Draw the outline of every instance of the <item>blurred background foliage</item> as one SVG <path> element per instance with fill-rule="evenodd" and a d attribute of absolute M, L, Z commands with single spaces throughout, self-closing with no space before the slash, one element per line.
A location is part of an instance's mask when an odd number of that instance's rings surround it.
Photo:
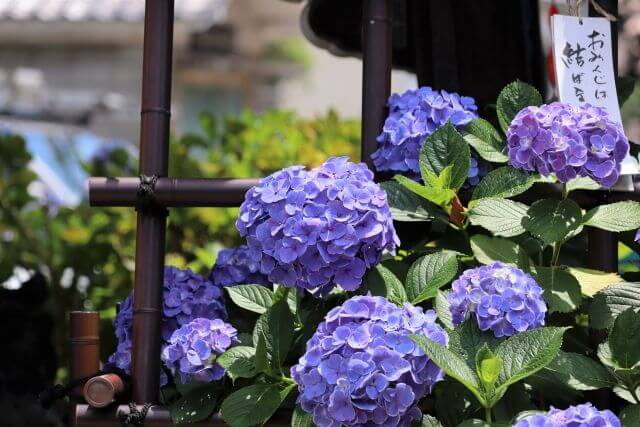
<path fill-rule="evenodd" d="M 54 343 L 61 367 L 65 366 L 67 329 L 66 313 L 73 309 L 99 310 L 103 324 L 102 352 L 105 358 L 113 348 L 110 330 L 116 306 L 132 289 L 135 247 L 135 210 L 123 208 L 90 208 L 86 202 L 71 208 L 59 206 L 31 195 L 30 188 L 37 178 L 29 169 L 30 156 L 21 137 L 17 135 L 1 135 L 0 143 L 0 281 L 17 280 L 39 273 L 45 278 L 49 296 L 43 310 L 51 315 L 55 324 Z M 360 122 L 356 120 L 343 120 L 333 111 L 314 119 L 303 119 L 289 111 L 268 111 L 262 114 L 247 111 L 237 116 L 218 117 L 205 113 L 200 115 L 201 131 L 197 134 L 188 134 L 171 140 L 170 175 L 180 177 L 262 177 L 288 165 L 301 164 L 311 167 L 319 165 L 330 155 L 347 155 L 354 159 L 359 159 Z M 170 214 L 167 247 L 167 263 L 205 274 L 210 269 L 220 248 L 240 244 L 241 240 L 234 226 L 237 208 L 191 208 L 172 210 Z M 124 148 L 116 147 L 103 153 L 82 166 L 90 176 L 131 176 L 137 174 L 137 160 Z M 64 378 L 65 372 L 61 368 L 57 375 Z"/>

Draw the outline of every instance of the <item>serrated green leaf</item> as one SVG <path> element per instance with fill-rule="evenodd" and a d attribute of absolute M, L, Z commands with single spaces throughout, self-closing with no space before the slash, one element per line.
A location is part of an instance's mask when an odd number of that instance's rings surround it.
<path fill-rule="evenodd" d="M 461 383 L 470 391 L 471 391 L 482 405 L 486 403 L 480 389 L 480 381 L 475 373 L 465 362 L 462 358 L 452 351 L 423 336 L 412 334 L 410 336 L 413 341 L 417 343 L 429 358 L 449 376 L 455 379 Z"/>
<path fill-rule="evenodd" d="M 520 110 L 528 106 L 540 106 L 543 102 L 542 95 L 532 86 L 526 83 L 520 81 L 516 81 L 507 85 L 501 92 L 498 97 L 496 104 L 496 108 L 499 122 L 502 130 L 506 133 L 511 122 Z"/>
<path fill-rule="evenodd" d="M 175 402 L 169 405 L 168 409 L 170 413 L 172 422 L 176 425 L 196 423 L 206 419 L 212 414 L 216 406 L 216 402 L 219 397 L 219 392 L 215 384 L 206 384 L 192 389 Z"/>
<path fill-rule="evenodd" d="M 247 310 L 261 314 L 265 313 L 269 307 L 273 304 L 274 296 L 273 292 L 269 289 L 261 285 L 238 285 L 225 288 L 231 299 L 238 306 Z"/>
<path fill-rule="evenodd" d="M 443 206 L 449 203 L 455 196 L 455 191 L 447 188 L 440 188 L 428 187 L 402 175 L 395 175 L 393 179 L 402 186 L 408 190 L 439 206 Z"/>
<path fill-rule="evenodd" d="M 257 319 L 253 332 L 254 342 L 259 344 L 261 338 L 264 342 L 266 355 L 270 365 L 275 371 L 281 370 L 284 365 L 284 361 L 293 341 L 294 323 L 294 319 L 288 306 L 286 299 L 280 299 L 263 314 Z M 256 359 L 258 358 L 258 354 L 256 354 Z M 256 349 L 258 352 L 259 345 Z"/>
<path fill-rule="evenodd" d="M 496 384 L 496 394 L 510 385 L 531 375 L 543 368 L 556 358 L 562 344 L 563 335 L 567 328 L 553 327 L 546 327 L 523 332 L 513 336 L 502 342 L 495 350 L 495 355 L 503 360 L 503 366 Z"/>
<path fill-rule="evenodd" d="M 420 424 L 420 427 L 442 427 L 442 424 L 434 417 L 430 415 L 426 414 L 425 413 L 422 417 Z"/>
<path fill-rule="evenodd" d="M 469 147 L 461 135 L 449 121 L 447 124 L 439 128 L 427 138 L 421 149 L 419 161 L 422 178 L 426 186 L 433 186 L 439 189 L 442 182 L 434 182 L 447 167 L 451 167 L 450 177 L 449 182 L 445 183 L 444 188 L 456 190 L 460 188 L 467 179 L 470 162 L 470 152 Z"/>
<path fill-rule="evenodd" d="M 548 381 L 564 383 L 575 390 L 584 391 L 613 387 L 616 382 L 607 369 L 597 362 L 590 358 L 580 354 L 560 351 L 557 357 L 545 367 L 533 376 Z"/>
<path fill-rule="evenodd" d="M 600 185 L 592 179 L 588 177 L 578 177 L 573 179 L 566 183 L 566 191 L 568 192 L 576 190 L 596 190 L 600 189 Z"/>
<path fill-rule="evenodd" d="M 609 337 L 609 346 L 612 358 L 620 367 L 627 369 L 635 368 L 640 362 L 640 347 L 638 339 L 640 336 L 640 314 L 631 309 L 627 309 L 618 315 L 610 332 Z"/>
<path fill-rule="evenodd" d="M 497 261 L 515 265 L 527 271 L 530 263 L 528 255 L 524 249 L 517 244 L 509 240 L 495 237 L 490 237 L 483 235 L 475 235 L 471 237 L 470 244 L 474 255 L 478 261 L 483 264 L 488 264 Z"/>
<path fill-rule="evenodd" d="M 444 291 L 438 290 L 437 294 L 434 301 L 434 307 L 437 314 L 438 318 L 444 326 L 448 329 L 453 329 L 454 327 L 452 320 L 452 315 L 450 309 L 450 304 L 448 300 L 448 295 L 450 291 Z"/>
<path fill-rule="evenodd" d="M 291 423 L 291 427 L 314 427 L 313 419 L 311 415 L 303 410 L 299 405 L 296 405 L 292 415 Z"/>
<path fill-rule="evenodd" d="M 583 221 L 585 225 L 613 232 L 619 232 L 640 229 L 640 202 L 630 201 L 624 201 L 611 204 L 601 205 L 588 211 L 585 215 Z"/>
<path fill-rule="evenodd" d="M 468 217 L 473 225 L 480 226 L 488 230 L 497 236 L 507 237 L 511 237 L 519 235 L 525 232 L 522 222 L 527 214 L 528 206 L 521 203 L 505 199 L 493 198 L 486 198 L 478 201 L 468 212 Z"/>
<path fill-rule="evenodd" d="M 629 405 L 622 410 L 619 417 L 623 427 L 636 427 L 640 426 L 640 404 L 633 405 Z"/>
<path fill-rule="evenodd" d="M 223 367 L 230 378 L 234 380 L 238 378 L 250 378 L 257 375 L 258 371 L 255 366 L 255 348 L 246 346 L 237 346 L 229 349 L 216 358 L 216 363 Z"/>
<path fill-rule="evenodd" d="M 407 294 L 401 281 L 387 268 L 381 264 L 379 264 L 374 268 L 368 270 L 364 278 L 365 290 L 370 291 L 372 295 L 385 297 L 390 301 L 398 305 L 401 305 L 407 302 Z"/>
<path fill-rule="evenodd" d="M 271 367 L 269 363 L 269 357 L 267 353 L 266 340 L 264 334 L 258 334 L 254 336 L 255 350 L 255 354 L 254 359 L 255 367 L 257 371 L 262 372 L 269 374 L 271 373 Z"/>
<path fill-rule="evenodd" d="M 449 333 L 449 349 L 463 359 L 469 368 L 475 369 L 476 365 L 476 355 L 480 349 L 486 346 L 493 352 L 500 342 L 491 331 L 482 332 L 474 319 L 468 319 L 459 326 Z"/>
<path fill-rule="evenodd" d="M 231 427 L 245 427 L 262 425 L 271 417 L 280 406 L 289 393 L 295 388 L 295 384 L 284 386 L 280 384 L 255 384 L 238 390 L 227 397 L 223 402 L 221 408 L 221 413 L 226 423 Z"/>
<path fill-rule="evenodd" d="M 595 294 L 592 302 L 589 307 L 590 327 L 597 329 L 609 329 L 613 324 L 615 319 L 619 314 L 628 309 L 633 309 L 640 312 L 640 283 L 619 283 L 607 287 Z"/>
<path fill-rule="evenodd" d="M 590 297 L 595 295 L 595 294 L 611 285 L 623 282 L 622 277 L 615 273 L 611 273 L 584 268 L 574 267 L 568 267 L 569 273 L 577 279 L 580 285 L 583 295 Z"/>
<path fill-rule="evenodd" d="M 437 218 L 446 220 L 444 213 L 440 208 L 434 205 L 424 198 L 395 181 L 387 181 L 380 184 L 386 193 L 391 212 L 394 220 L 406 222 L 429 221 Z"/>
<path fill-rule="evenodd" d="M 559 267 L 536 267 L 535 276 L 538 283 L 544 290 L 544 298 L 547 303 L 550 313 L 556 312 L 567 313 L 577 310 L 580 306 L 582 301 L 582 294 L 579 282 L 566 269 Z"/>
<path fill-rule="evenodd" d="M 495 382 L 496 382 L 501 371 L 502 365 L 503 364 L 502 360 L 493 353 L 486 343 L 476 354 L 476 371 L 484 388 L 485 393 L 492 394 L 494 389 Z"/>
<path fill-rule="evenodd" d="M 522 224 L 527 231 L 544 242 L 549 245 L 558 242 L 562 242 L 569 236 L 571 232 L 579 228 L 581 224 L 582 216 L 580 207 L 573 201 L 569 199 L 562 200 L 546 199 L 535 202 L 527 211 L 527 216 L 523 219 Z"/>
<path fill-rule="evenodd" d="M 485 160 L 495 163 L 506 163 L 509 157 L 505 154 L 506 146 L 500 133 L 495 129 L 491 123 L 481 118 L 477 118 L 468 123 L 465 127 L 465 133 L 464 138 L 467 143 L 474 148 L 479 155 Z"/>
<path fill-rule="evenodd" d="M 506 166 L 491 170 L 478 184 L 474 189 L 472 199 L 474 201 L 485 198 L 509 198 L 520 194 L 528 190 L 537 181 L 537 176 L 524 173 L 516 169 Z M 470 202 L 470 206 L 474 205 Z"/>
<path fill-rule="evenodd" d="M 456 276 L 458 265 L 455 252 L 449 251 L 441 251 L 423 256 L 413 263 L 408 272 L 407 277 L 407 285 L 406 289 L 408 298 L 414 305 L 427 299 L 435 297 L 438 289 L 452 280 Z"/>

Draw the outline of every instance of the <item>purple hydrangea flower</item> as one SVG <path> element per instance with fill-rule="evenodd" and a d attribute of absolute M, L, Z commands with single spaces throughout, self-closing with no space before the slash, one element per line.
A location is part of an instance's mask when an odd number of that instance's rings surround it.
<path fill-rule="evenodd" d="M 638 229 L 635 235 L 634 240 L 635 242 L 640 243 L 640 229 Z"/>
<path fill-rule="evenodd" d="M 579 176 L 591 178 L 604 187 L 612 187 L 617 181 L 620 173 L 621 163 L 629 151 L 629 144 L 621 125 L 611 120 L 604 109 L 586 104 L 576 106 L 558 102 L 540 106 L 532 106 L 525 108 L 518 113 L 510 125 L 507 134 L 510 163 L 513 167 L 529 171 L 537 171 L 546 177 L 553 172 L 559 181 L 566 182 Z"/>
<path fill-rule="evenodd" d="M 392 94 L 388 101 L 389 113 L 384 125 L 382 133 L 377 137 L 378 148 L 371 156 L 377 171 L 381 172 L 386 171 L 403 174 L 416 180 L 420 179 L 419 158 L 420 151 L 427 137 L 431 135 L 436 129 L 450 121 L 456 128 L 461 129 L 472 120 L 477 117 L 477 107 L 473 98 L 462 96 L 444 91 L 438 91 L 428 87 L 423 87 L 416 90 L 409 90 L 401 94 Z"/>
<path fill-rule="evenodd" d="M 452 290 L 448 297 L 453 323 L 457 326 L 470 316 L 475 316 L 480 329 L 484 331 L 491 329 L 496 337 L 511 336 L 518 333 L 543 326 L 545 322 L 546 304 L 542 297 L 543 291 L 530 275 L 515 267 L 498 262 L 467 270 L 457 279 L 452 284 Z"/>
<path fill-rule="evenodd" d="M 223 287 L 243 284 L 250 284 L 269 285 L 270 283 L 267 277 L 260 272 L 260 262 L 255 260 L 250 254 L 249 246 L 242 245 L 235 248 L 224 249 L 219 252 L 215 263 L 208 278 L 215 284 Z"/>
<path fill-rule="evenodd" d="M 232 326 L 219 319 L 196 318 L 173 332 L 162 352 L 162 360 L 172 373 L 176 377 L 183 383 L 193 380 L 204 382 L 209 382 L 221 379 L 225 374 L 224 368 L 215 362 L 217 355 L 221 354 L 237 341 L 237 330 Z"/>
<path fill-rule="evenodd" d="M 197 318 L 216 319 L 226 319 L 227 315 L 221 287 L 188 269 L 183 270 L 173 267 L 165 267 L 164 273 L 162 333 L 162 343 L 163 349 L 175 330 Z M 133 291 L 122 304 L 114 322 L 115 334 L 118 342 L 116 351 L 108 359 L 109 364 L 121 369 L 127 374 L 131 374 L 131 362 L 133 311 Z M 161 386 L 167 383 L 166 376 L 162 371 L 161 376 Z"/>
<path fill-rule="evenodd" d="M 472 150 L 471 152 L 470 165 L 467 178 L 462 187 L 466 189 L 474 187 L 479 183 L 481 179 L 489 173 L 490 169 L 490 164 L 486 161 L 480 157 Z"/>
<path fill-rule="evenodd" d="M 514 427 L 617 427 L 621 427 L 621 423 L 617 416 L 609 410 L 605 410 L 601 411 L 597 409 L 590 403 L 586 403 L 575 406 L 571 406 L 565 410 L 561 410 L 551 407 L 550 411 L 545 415 L 532 415 L 519 420 Z"/>
<path fill-rule="evenodd" d="M 242 236 L 246 237 L 250 256 L 254 262 L 260 263 L 260 271 L 267 276 L 270 282 L 308 290 L 317 295 L 325 295 L 338 284 L 348 291 L 359 288 L 366 270 L 379 262 L 384 251 L 393 252 L 399 243 L 393 224 L 386 193 L 373 180 L 373 174 L 363 163 L 357 164 L 351 162 L 345 157 L 336 157 L 328 160 L 318 168 L 308 170 L 301 166 L 288 167 L 261 180 L 260 184 L 248 191 L 242 204 L 236 226 Z"/>
<path fill-rule="evenodd" d="M 422 335 L 442 345 L 448 345 L 448 337 L 445 331 L 435 323 L 436 315 L 432 309 L 424 312 L 422 308 L 407 304 L 401 309 L 382 297 L 356 296 L 330 311 L 306 345 L 306 352 L 291 369 L 291 374 L 299 389 L 298 402 L 304 410 L 312 415 L 315 424 L 320 427 L 377 425 L 392 426 L 408 426 L 421 415 L 416 405 L 421 398 L 432 390 L 433 385 L 444 378 L 443 371 L 438 368 L 410 338 L 410 334 Z"/>

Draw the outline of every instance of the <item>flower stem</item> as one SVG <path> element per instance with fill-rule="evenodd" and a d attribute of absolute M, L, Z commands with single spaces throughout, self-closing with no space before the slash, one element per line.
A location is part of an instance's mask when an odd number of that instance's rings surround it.
<path fill-rule="evenodd" d="M 553 252 L 551 262 L 551 266 L 556 266 L 559 260 L 560 250 L 562 245 L 558 242 L 557 242 L 553 244 Z"/>
<path fill-rule="evenodd" d="M 491 424 L 492 420 L 491 412 L 491 408 L 489 407 L 485 407 L 485 419 L 487 423 Z"/>
<path fill-rule="evenodd" d="M 569 193 L 566 182 L 565 184 L 564 182 L 562 185 L 562 194 L 563 200 L 566 199 L 567 199 Z"/>

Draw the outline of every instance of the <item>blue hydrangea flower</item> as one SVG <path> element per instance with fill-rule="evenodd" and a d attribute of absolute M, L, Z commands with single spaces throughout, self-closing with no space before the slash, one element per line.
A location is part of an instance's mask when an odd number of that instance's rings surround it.
<path fill-rule="evenodd" d="M 249 247 L 244 244 L 235 248 L 224 249 L 219 252 L 215 263 L 211 271 L 209 278 L 215 284 L 223 287 L 244 284 L 252 284 L 269 285 L 270 283 L 267 277 L 260 272 L 260 262 L 251 257 Z"/>
<path fill-rule="evenodd" d="M 237 341 L 237 330 L 232 326 L 219 319 L 196 318 L 173 332 L 162 352 L 162 360 L 176 378 L 183 384 L 191 380 L 203 382 L 209 382 L 221 379 L 226 371 L 215 362 L 217 355 L 221 354 Z"/>
<path fill-rule="evenodd" d="M 453 323 L 457 326 L 470 316 L 476 317 L 479 328 L 484 331 L 491 329 L 496 337 L 511 336 L 518 333 L 543 326 L 545 322 L 546 304 L 542 297 L 543 291 L 534 280 L 532 276 L 515 267 L 498 262 L 467 270 L 457 279 L 452 284 L 452 290 L 448 297 Z"/>
<path fill-rule="evenodd" d="M 471 152 L 470 165 L 467 178 L 462 187 L 466 189 L 474 187 L 479 183 L 481 179 L 489 173 L 490 169 L 490 164 L 486 161 L 480 157 L 472 150 Z"/>
<path fill-rule="evenodd" d="M 444 91 L 438 91 L 428 87 L 422 87 L 416 90 L 409 90 L 401 94 L 392 94 L 388 101 L 389 115 L 385 121 L 382 133 L 377 137 L 378 147 L 371 157 L 378 172 L 390 172 L 403 174 L 416 180 L 420 179 L 419 158 L 419 153 L 427 137 L 431 135 L 435 130 L 449 121 L 460 130 L 472 120 L 477 117 L 477 107 L 473 98 L 462 96 Z"/>
<path fill-rule="evenodd" d="M 291 369 L 291 374 L 299 389 L 298 402 L 304 410 L 312 415 L 314 423 L 319 427 L 379 425 L 388 426 L 409 426 L 414 419 L 418 419 L 422 415 L 415 404 L 425 395 L 430 393 L 434 384 L 443 379 L 444 374 L 409 337 L 410 333 L 422 335 L 442 345 L 448 345 L 448 337 L 445 331 L 435 323 L 436 315 L 432 309 L 424 312 L 422 308 L 406 304 L 402 309 L 382 297 L 356 296 L 330 311 L 306 345 L 306 352 Z"/>
<path fill-rule="evenodd" d="M 590 403 L 585 403 L 562 410 L 551 407 L 550 411 L 545 415 L 532 415 L 519 420 L 514 427 L 611 427 L 621 427 L 621 423 L 617 416 L 609 410 L 605 410 L 601 411 L 597 409 Z"/>
<path fill-rule="evenodd" d="M 579 176 L 591 178 L 604 187 L 611 187 L 617 182 L 621 168 L 621 163 L 629 151 L 629 144 L 621 125 L 611 120 L 604 109 L 586 104 L 576 106 L 559 102 L 555 102 L 547 105 L 527 107 L 518 113 L 509 127 L 507 134 L 510 163 L 513 167 L 529 171 L 537 171 L 546 177 L 553 172 L 559 181 L 566 182 Z"/>
<path fill-rule="evenodd" d="M 635 235 L 634 240 L 635 242 L 640 243 L 640 229 L 638 229 Z"/>
<path fill-rule="evenodd" d="M 183 270 L 173 267 L 165 267 L 164 274 L 163 296 L 162 343 L 163 349 L 175 330 L 197 318 L 216 319 L 226 319 L 227 315 L 221 287 L 188 269 Z M 109 357 L 108 362 L 128 374 L 131 373 L 132 330 L 133 320 L 133 291 L 122 303 L 114 322 L 115 334 L 118 342 L 116 351 Z M 167 384 L 167 377 L 161 372 L 161 385 Z"/>
<path fill-rule="evenodd" d="M 242 204 L 236 226 L 242 236 L 246 237 L 250 256 L 254 262 L 260 263 L 260 271 L 267 276 L 270 282 L 308 290 L 317 295 L 325 295 L 338 284 L 348 291 L 359 288 L 366 270 L 379 262 L 384 251 L 393 252 L 399 243 L 393 224 L 386 193 L 373 180 L 373 173 L 362 163 L 358 164 L 350 162 L 347 157 L 336 157 L 328 160 L 318 168 L 308 170 L 301 166 L 288 167 L 261 180 L 260 184 L 248 191 Z"/>

